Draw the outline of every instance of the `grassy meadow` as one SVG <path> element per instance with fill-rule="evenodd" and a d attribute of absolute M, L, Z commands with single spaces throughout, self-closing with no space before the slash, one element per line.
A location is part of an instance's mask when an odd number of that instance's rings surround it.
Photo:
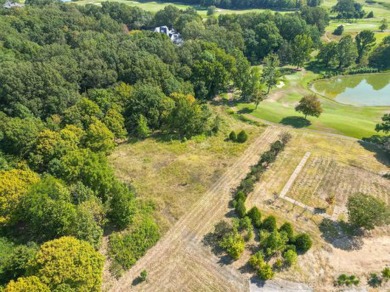
<path fill-rule="evenodd" d="M 264 130 L 264 126 L 253 125 L 240 121 L 234 116 L 226 114 L 225 109 L 214 107 L 222 119 L 221 131 L 217 135 L 209 137 L 198 136 L 186 141 L 173 140 L 164 141 L 159 135 L 144 140 L 119 146 L 111 156 L 110 161 L 120 179 L 130 183 L 135 187 L 140 198 L 152 201 L 156 208 L 156 216 L 160 226 L 165 231 L 194 204 L 225 171 L 244 151 Z M 241 144 L 225 140 L 232 130 L 238 132 L 245 129 L 249 136 L 248 142 Z"/>

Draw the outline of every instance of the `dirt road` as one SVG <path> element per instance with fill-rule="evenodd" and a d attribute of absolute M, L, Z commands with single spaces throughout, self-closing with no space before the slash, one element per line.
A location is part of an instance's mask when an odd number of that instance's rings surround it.
<path fill-rule="evenodd" d="M 220 263 L 220 259 L 211 253 L 208 248 L 203 245 L 202 240 L 207 233 L 213 230 L 213 226 L 229 212 L 228 204 L 231 199 L 231 189 L 236 187 L 249 170 L 250 166 L 256 163 L 260 154 L 268 149 L 269 145 L 277 139 L 282 130 L 278 127 L 269 126 L 248 148 L 240 158 L 230 167 L 210 189 L 163 237 L 159 242 L 111 287 L 110 291 L 127 291 L 131 290 L 152 291 L 172 291 L 180 287 L 180 291 L 249 291 L 248 279 L 234 267 Z M 144 269 L 148 271 L 148 281 L 134 285 L 134 281 Z"/>

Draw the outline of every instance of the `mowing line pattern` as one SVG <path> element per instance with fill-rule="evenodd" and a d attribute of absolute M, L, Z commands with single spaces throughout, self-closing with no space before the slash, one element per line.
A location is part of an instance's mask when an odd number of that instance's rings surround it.
<path fill-rule="evenodd" d="M 180 291 L 248 291 L 248 282 L 244 275 L 233 266 L 220 263 L 220 259 L 211 252 L 202 242 L 204 235 L 212 230 L 214 225 L 229 212 L 229 202 L 231 198 L 231 190 L 238 186 L 239 182 L 245 177 L 251 166 L 257 162 L 260 154 L 268 149 L 270 144 L 277 140 L 283 129 L 270 126 L 249 146 L 242 156 L 238 159 L 204 195 L 160 240 L 157 244 L 113 285 L 111 291 L 145 290 L 150 291 L 171 291 L 180 287 Z M 145 268 L 148 272 L 149 281 L 133 287 L 132 282 Z"/>

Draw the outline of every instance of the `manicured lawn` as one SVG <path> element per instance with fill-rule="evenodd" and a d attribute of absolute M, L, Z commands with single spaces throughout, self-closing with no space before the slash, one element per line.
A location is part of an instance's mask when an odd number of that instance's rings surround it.
<path fill-rule="evenodd" d="M 143 2 L 123 0 L 83 0 L 74 2 L 80 5 L 92 4 L 101 5 L 101 3 L 106 1 L 123 3 L 131 6 L 135 6 L 154 13 L 165 8 L 166 6 L 171 5 L 175 6 L 178 8 L 183 10 L 189 7 L 194 7 L 197 11 L 202 17 L 207 17 L 207 9 L 201 7 L 175 3 L 153 1 L 147 2 Z M 251 12 L 263 12 L 267 9 L 251 9 L 237 10 L 221 9 L 217 9 L 217 13 L 215 15 L 217 16 L 221 14 L 241 14 Z M 279 13 L 287 13 L 285 10 Z"/>
<path fill-rule="evenodd" d="M 303 116 L 294 110 L 295 106 L 303 95 L 310 92 L 306 87 L 308 81 L 317 77 L 313 72 L 299 72 L 292 75 L 287 75 L 285 81 L 286 85 L 282 88 L 271 91 L 270 99 L 263 101 L 256 110 L 254 104 L 242 103 L 237 104 L 237 108 L 255 117 L 276 123 L 290 125 L 296 128 L 302 128 L 307 127 L 311 129 L 322 130 L 345 135 L 357 138 L 368 137 L 372 135 L 377 134 L 374 129 L 376 124 L 379 122 L 384 113 L 389 112 L 390 108 L 386 107 L 363 107 L 344 105 L 323 97 L 320 97 L 324 112 L 319 118 L 311 117 L 308 118 L 310 122 L 304 120 Z M 271 98 L 274 96 L 278 96 L 278 98 Z"/>

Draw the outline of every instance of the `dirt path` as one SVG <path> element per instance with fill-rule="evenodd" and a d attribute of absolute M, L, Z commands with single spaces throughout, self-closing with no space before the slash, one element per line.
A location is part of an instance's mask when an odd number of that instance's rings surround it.
<path fill-rule="evenodd" d="M 282 131 L 280 127 L 269 126 L 248 148 L 244 153 L 221 177 L 210 189 L 163 237 L 157 244 L 111 287 L 110 291 L 127 291 L 132 290 L 155 291 L 169 291 L 176 290 L 179 286 L 181 291 L 247 291 L 249 287 L 248 281 L 243 274 L 234 267 L 221 263 L 221 259 L 212 254 L 201 242 L 206 234 L 212 230 L 215 223 L 225 217 L 229 210 L 228 204 L 231 199 L 231 189 L 237 186 L 248 171 L 250 166 L 256 163 L 260 154 L 268 149 L 270 143 L 274 142 Z M 148 281 L 134 286 L 133 282 L 143 269 L 148 271 Z"/>

